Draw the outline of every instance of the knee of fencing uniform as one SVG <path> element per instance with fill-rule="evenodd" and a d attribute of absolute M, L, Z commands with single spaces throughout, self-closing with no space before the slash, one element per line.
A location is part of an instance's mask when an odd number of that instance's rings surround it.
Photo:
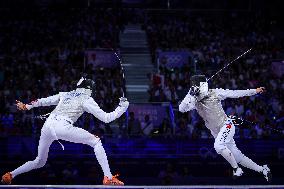
<path fill-rule="evenodd" d="M 214 144 L 214 148 L 218 154 L 220 154 L 222 150 L 226 149 L 227 148 L 225 144 L 223 144 L 220 142 L 216 140 L 215 140 Z"/>
<path fill-rule="evenodd" d="M 40 168 L 44 166 L 46 164 L 47 160 L 47 159 L 37 157 L 33 162 L 35 163 L 36 168 Z"/>
<path fill-rule="evenodd" d="M 100 138 L 98 136 L 94 135 L 93 136 L 90 142 L 92 144 L 90 144 L 94 149 L 97 145 L 101 145 L 102 144 Z"/>
<path fill-rule="evenodd" d="M 102 143 L 100 139 L 96 142 L 96 143 L 94 147 L 94 151 L 98 150 L 98 149 L 102 148 Z"/>
<path fill-rule="evenodd" d="M 240 163 L 245 156 L 244 155 L 237 147 L 235 144 L 234 146 L 230 147 L 228 147 L 232 153 L 237 163 Z"/>

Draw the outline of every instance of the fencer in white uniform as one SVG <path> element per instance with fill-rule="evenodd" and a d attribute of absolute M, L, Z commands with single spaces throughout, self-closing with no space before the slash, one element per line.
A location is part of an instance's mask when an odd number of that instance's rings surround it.
<path fill-rule="evenodd" d="M 256 171 L 263 174 L 267 181 L 271 181 L 271 174 L 270 170 L 267 165 L 260 166 L 244 155 L 237 147 L 233 138 L 235 133 L 235 126 L 233 122 L 225 113 L 222 107 L 221 101 L 227 98 L 237 98 L 245 96 L 251 96 L 264 91 L 264 88 L 262 87 L 256 89 L 240 90 L 209 89 L 208 88 L 208 84 L 205 75 L 196 75 L 191 77 L 191 88 L 188 93 L 179 106 L 179 112 L 187 112 L 195 109 L 205 122 L 205 126 L 210 130 L 215 139 L 214 147 L 217 153 L 221 155 L 230 163 L 233 168 L 233 177 L 240 177 L 243 173 L 242 169 L 238 165 L 238 164 Z"/>
<path fill-rule="evenodd" d="M 107 113 L 101 109 L 91 96 L 95 89 L 95 82 L 89 79 L 81 78 L 77 85 L 77 89 L 69 92 L 60 92 L 59 94 L 45 98 L 38 99 L 29 104 L 24 104 L 17 100 L 18 109 L 23 110 L 29 110 L 36 107 L 56 105 L 56 108 L 51 113 L 43 125 L 39 142 L 38 150 L 38 154 L 35 160 L 27 162 L 13 171 L 5 174 L 2 178 L 2 182 L 6 184 L 10 184 L 12 179 L 18 175 L 29 171 L 35 169 L 43 167 L 46 163 L 50 146 L 52 142 L 59 139 L 71 142 L 86 144 L 94 148 L 95 155 L 103 171 L 104 175 L 103 184 L 110 185 L 123 185 L 124 183 L 118 180 L 117 176 L 113 176 L 110 170 L 106 154 L 101 142 L 100 138 L 81 128 L 73 126 L 73 123 L 85 112 L 90 113 L 103 122 L 108 123 L 113 121 L 118 118 L 127 110 L 129 103 L 126 98 L 122 97 L 117 108 L 113 112 Z M 64 149 L 63 145 L 60 143 L 63 149 Z"/>

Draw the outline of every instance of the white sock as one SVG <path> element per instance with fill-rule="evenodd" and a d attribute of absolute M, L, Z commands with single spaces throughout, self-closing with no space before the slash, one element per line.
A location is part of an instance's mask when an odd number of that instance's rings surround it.
<path fill-rule="evenodd" d="M 101 142 L 100 142 L 95 145 L 94 150 L 96 157 L 103 171 L 105 177 L 106 175 L 110 180 L 112 177 L 112 176 L 109 166 L 107 157 L 104 149 Z"/>
<path fill-rule="evenodd" d="M 263 171 L 263 167 L 261 166 L 260 166 L 254 162 L 249 158 L 245 156 L 244 156 L 242 160 L 241 160 L 239 164 L 245 167 L 253 170 L 258 172 L 262 172 Z"/>
<path fill-rule="evenodd" d="M 237 168 L 238 166 L 238 165 L 233 155 L 230 150 L 226 147 L 226 148 L 220 151 L 220 153 L 230 164 L 233 168 Z"/>

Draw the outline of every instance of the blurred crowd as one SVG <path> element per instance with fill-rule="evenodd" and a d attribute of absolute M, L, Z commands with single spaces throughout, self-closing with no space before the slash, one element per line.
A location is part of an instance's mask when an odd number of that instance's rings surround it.
<path fill-rule="evenodd" d="M 186 12 L 165 15 L 154 14 L 148 17 L 144 25 L 147 32 L 153 62 L 157 61 L 158 55 L 158 51 L 188 51 L 192 54 L 186 63 L 185 61 L 182 67 L 167 67 L 167 57 L 159 57 L 160 64 L 158 73 L 152 73 L 149 89 L 150 102 L 159 102 L 170 101 L 176 108 L 187 93 L 190 86 L 190 77 L 195 74 L 204 74 L 208 77 L 210 76 L 230 61 L 252 47 L 251 52 L 243 58 L 239 60 L 212 80 L 209 84 L 209 88 L 220 88 L 236 90 L 256 88 L 262 86 L 266 88 L 266 94 L 244 98 L 224 100 L 223 104 L 225 112 L 229 115 L 236 115 L 256 124 L 246 122 L 246 127 L 237 127 L 236 137 L 245 138 L 263 138 L 268 137 L 272 134 L 280 135 L 265 127 L 283 130 L 284 105 L 282 96 L 284 87 L 284 76 L 278 76 L 272 68 L 271 63 L 282 57 L 283 59 L 283 39 L 276 35 L 277 31 L 273 31 L 273 22 L 260 14 L 245 14 L 229 13 L 229 15 L 189 17 Z M 209 131 L 204 127 L 204 123 L 194 110 L 192 112 L 184 114 L 176 113 L 176 134 L 182 137 L 191 138 L 206 138 L 211 137 Z"/>
<path fill-rule="evenodd" d="M 238 127 L 236 137 L 245 138 L 264 138 L 274 134 L 267 127 L 282 129 L 284 112 L 282 93 L 284 88 L 283 76 L 277 76 L 271 68 L 271 61 L 279 59 L 284 42 L 276 36 L 273 30 L 273 23 L 266 19 L 261 14 L 235 13 L 229 13 L 212 15 L 192 16 L 186 11 L 157 13 L 139 11 L 135 10 L 99 9 L 55 9 L 44 8 L 36 10 L 22 9 L 18 10 L 8 9 L 1 9 L 0 22 L 0 112 L 0 134 L 39 134 L 43 121 L 34 117 L 49 112 L 51 108 L 37 109 L 23 113 L 16 110 L 14 100 L 18 99 L 26 103 L 41 97 L 45 97 L 63 91 L 68 91 L 74 89 L 74 81 L 78 80 L 85 66 L 85 71 L 96 80 L 96 101 L 103 110 L 110 111 L 118 105 L 118 99 L 122 94 L 123 82 L 119 68 L 97 68 L 91 64 L 84 66 L 84 50 L 92 48 L 119 48 L 119 34 L 124 28 L 125 24 L 130 21 L 134 23 L 142 22 L 142 27 L 146 30 L 153 63 L 157 62 L 157 51 L 190 51 L 191 57 L 179 68 L 167 67 L 167 61 L 166 57 L 160 57 L 160 61 L 158 73 L 152 73 L 149 89 L 149 102 L 171 102 L 175 110 L 190 88 L 190 76 L 196 73 L 201 73 L 209 76 L 233 58 L 250 48 L 254 48 L 246 57 L 240 60 L 209 83 L 211 88 L 241 89 L 255 88 L 261 86 L 266 88 L 267 93 L 247 98 L 227 100 L 223 103 L 225 111 L 229 115 L 233 114 L 255 123 L 245 127 Z M 175 123 L 171 122 L 169 117 L 165 117 L 160 125 L 153 125 L 150 115 L 146 115 L 144 120 L 138 120 L 133 112 L 129 112 L 125 121 L 126 115 L 113 124 L 104 124 L 88 114 L 84 115 L 79 119 L 77 124 L 99 136 L 154 136 L 191 138 L 195 139 L 212 137 L 195 111 L 185 114 L 181 114 L 175 111 Z"/>
<path fill-rule="evenodd" d="M 23 113 L 16 110 L 15 101 L 17 99 L 27 103 L 38 98 L 45 97 L 56 94 L 60 91 L 67 91 L 75 89 L 74 83 L 79 80 L 82 72 L 86 73 L 96 81 L 96 101 L 105 111 L 109 111 L 118 105 L 118 99 L 122 94 L 123 81 L 120 72 L 120 68 L 98 68 L 91 64 L 85 65 L 84 53 L 85 49 L 94 48 L 117 48 L 119 44 L 119 32 L 123 29 L 124 17 L 121 11 L 113 9 L 57 9 L 45 8 L 32 10 L 24 9 L 1 9 L 0 24 L 0 95 L 1 111 L 0 109 L 1 134 L 16 133 L 32 134 L 34 132 L 38 133 L 42 125 L 42 121 L 38 119 L 32 119 L 37 115 L 43 114 L 51 111 L 50 108 L 37 109 Z M 86 122 L 91 119 L 86 118 Z"/>

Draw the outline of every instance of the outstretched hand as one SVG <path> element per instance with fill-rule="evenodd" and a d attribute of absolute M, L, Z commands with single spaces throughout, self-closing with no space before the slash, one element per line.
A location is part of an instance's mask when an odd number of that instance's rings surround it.
<path fill-rule="evenodd" d="M 127 98 L 123 97 L 120 97 L 119 100 L 120 100 L 119 105 L 120 106 L 124 107 L 128 107 L 129 106 L 129 102 L 128 102 Z"/>
<path fill-rule="evenodd" d="M 256 88 L 256 92 L 261 94 L 261 93 L 265 92 L 265 88 L 263 87 L 258 87 L 260 88 Z"/>
<path fill-rule="evenodd" d="M 18 110 L 27 110 L 27 108 L 25 104 L 20 101 L 16 100 L 16 105 Z"/>

